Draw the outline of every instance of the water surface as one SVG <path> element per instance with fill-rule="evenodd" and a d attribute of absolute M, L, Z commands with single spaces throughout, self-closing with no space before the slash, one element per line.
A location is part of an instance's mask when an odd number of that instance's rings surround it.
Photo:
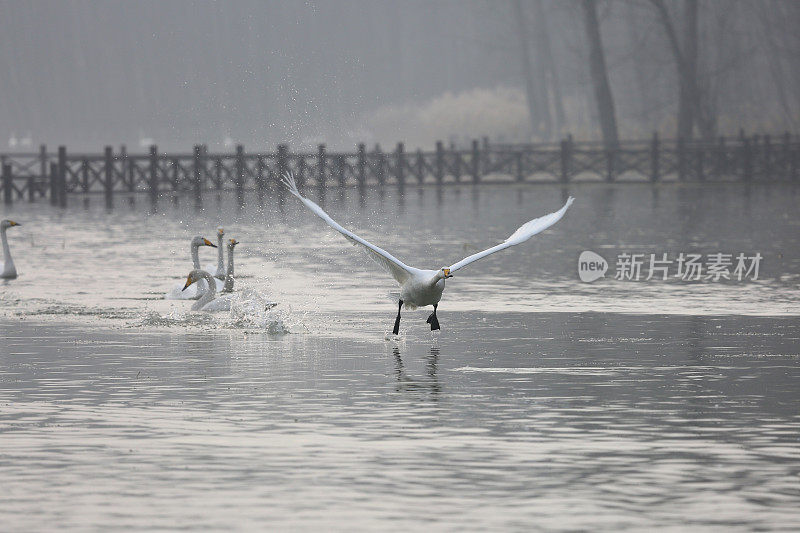
<path fill-rule="evenodd" d="M 387 275 L 288 197 L 283 204 L 249 195 L 243 208 L 227 195 L 206 195 L 201 212 L 183 198 L 150 204 L 145 197 L 117 198 L 115 209 L 105 210 L 101 198 L 75 199 L 66 210 L 16 204 L 8 214 L 25 225 L 9 232 L 20 278 L 0 285 L 0 518 L 7 529 L 320 529 L 434 529 L 439 530 L 800 529 L 800 334 L 797 291 L 800 254 L 795 186 L 586 185 L 477 187 L 371 192 L 361 199 L 355 190 L 327 192 L 323 203 L 334 217 L 414 266 L 438 268 L 505 238 L 524 220 L 557 209 L 568 193 L 578 199 L 564 220 L 527 243 L 462 270 L 448 284 L 440 310 L 441 333 L 430 333 L 424 321 L 429 311 L 404 312 L 400 338 L 387 337 L 395 314 Z M 577 281 L 576 256 L 588 248 L 611 258 L 618 252 L 759 252 L 765 257 L 760 280 L 746 283 L 622 282 L 608 278 L 589 285 Z M 246 310 L 209 316 L 188 312 L 189 302 L 163 300 L 162 295 L 189 272 L 188 239 L 199 232 L 211 239 L 218 224 L 240 241 L 237 285 L 281 302 L 274 311 Z M 202 263 L 215 263 L 213 250 L 201 250 Z"/>

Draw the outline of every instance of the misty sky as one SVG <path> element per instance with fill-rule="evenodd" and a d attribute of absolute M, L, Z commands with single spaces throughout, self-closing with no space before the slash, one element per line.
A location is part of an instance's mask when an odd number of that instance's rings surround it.
<path fill-rule="evenodd" d="M 260 0 L 194 1 L 0 0 L 0 151 L 29 140 L 29 146 L 65 144 L 72 149 L 99 150 L 104 145 L 126 143 L 133 152 L 150 139 L 166 150 L 190 150 L 193 143 L 206 143 L 213 151 L 239 141 L 251 150 L 271 150 L 279 141 L 306 148 L 323 141 L 333 148 L 353 147 L 358 141 L 430 147 L 435 139 L 490 137 L 524 141 L 529 135 L 517 26 L 511 0 L 337 0 L 265 2 Z M 794 22 L 800 22 L 800 3 L 789 0 L 753 0 L 749 2 L 701 2 L 701 67 L 708 102 L 724 134 L 744 129 L 796 130 L 800 105 L 800 70 L 795 66 L 800 47 Z M 678 91 L 674 60 L 650 3 L 644 0 L 607 0 L 599 3 L 603 38 L 622 137 L 649 137 L 654 130 L 672 136 Z M 581 140 L 598 136 L 581 12 L 574 0 L 553 1 L 523 0 L 526 22 L 537 40 L 546 29 L 559 79 L 558 95 L 567 118 L 555 135 L 573 134 Z M 678 21 L 679 0 L 667 3 Z"/>

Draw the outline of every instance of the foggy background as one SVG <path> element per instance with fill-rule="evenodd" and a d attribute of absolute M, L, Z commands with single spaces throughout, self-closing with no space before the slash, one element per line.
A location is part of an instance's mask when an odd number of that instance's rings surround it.
<path fill-rule="evenodd" d="M 72 1 L 0 1 L 0 151 L 33 150 L 41 143 L 95 151 L 107 144 L 127 144 L 130 152 L 154 142 L 166 150 L 189 150 L 193 143 L 206 143 L 212 151 L 243 143 L 248 150 L 271 150 L 281 141 L 298 150 L 324 141 L 332 149 L 352 148 L 358 142 L 430 148 L 436 139 L 460 143 L 485 135 L 496 141 L 556 140 L 570 132 L 579 140 L 602 138 L 592 65 L 589 10 L 595 10 L 619 139 L 649 138 L 654 130 L 671 139 L 677 135 L 681 85 L 679 71 L 690 55 L 696 58 L 694 104 L 686 104 L 696 122 L 683 132 L 702 138 L 739 132 L 796 132 L 800 113 L 800 1 L 620 0 L 438 0 L 364 0 L 291 2 L 233 1 Z M 696 12 L 695 54 L 690 34 L 692 5 Z M 668 37 L 671 23 L 677 45 Z"/>

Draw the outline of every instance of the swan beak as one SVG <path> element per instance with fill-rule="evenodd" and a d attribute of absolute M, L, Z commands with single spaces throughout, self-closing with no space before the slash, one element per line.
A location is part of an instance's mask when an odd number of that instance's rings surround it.
<path fill-rule="evenodd" d="M 218 234 L 219 236 L 223 236 L 224 235 L 224 231 L 222 227 L 218 228 Z"/>
<path fill-rule="evenodd" d="M 216 248 L 217 246 L 210 242 L 209 240 L 205 239 L 204 240 L 204 245 Z"/>
<path fill-rule="evenodd" d="M 187 278 L 187 280 L 185 285 L 182 290 L 183 291 L 187 289 L 194 281 L 191 275 L 190 274 Z"/>
<path fill-rule="evenodd" d="M 443 270 L 444 276 L 445 278 L 449 278 L 453 277 L 450 273 L 450 269 L 446 268 L 444 269 Z"/>
<path fill-rule="evenodd" d="M 10 227 L 16 226 L 20 226 L 22 225 L 13 221 L 9 221 Z"/>
<path fill-rule="evenodd" d="M 239 241 L 237 241 L 234 239 L 230 239 L 230 243 L 231 245 L 235 245 L 239 244 Z"/>

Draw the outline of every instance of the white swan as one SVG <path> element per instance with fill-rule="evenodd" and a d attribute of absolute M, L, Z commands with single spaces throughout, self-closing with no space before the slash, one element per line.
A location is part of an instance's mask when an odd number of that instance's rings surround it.
<path fill-rule="evenodd" d="M 234 253 L 234 248 L 239 242 L 234 239 L 230 239 L 227 245 L 228 257 L 227 269 L 224 280 L 224 284 L 222 292 L 227 293 L 233 292 L 234 282 L 234 261 L 233 257 Z"/>
<path fill-rule="evenodd" d="M 5 279 L 13 279 L 17 277 L 17 272 L 11 255 L 6 233 L 7 228 L 21 225 L 11 220 L 6 219 L 1 221 L 0 222 L 0 240 L 2 240 L 2 244 L 4 260 L 0 265 L 0 278 Z"/>
<path fill-rule="evenodd" d="M 205 292 L 208 285 L 204 280 L 189 290 L 183 291 L 183 285 L 179 284 L 175 286 L 165 294 L 165 299 L 179 299 L 183 300 L 190 299 L 197 299 Z M 190 243 L 190 251 L 192 263 L 194 269 L 200 269 L 199 252 L 199 247 L 203 246 L 218 247 L 208 240 L 200 236 L 195 236 Z M 214 279 L 214 284 L 217 289 L 222 289 L 223 281 Z"/>
<path fill-rule="evenodd" d="M 225 280 L 226 272 L 224 260 L 224 251 L 225 249 L 223 245 L 224 230 L 222 227 L 218 227 L 217 232 L 217 244 L 218 254 L 216 267 L 212 264 L 207 264 L 202 268 L 208 272 L 214 272 L 213 277 L 214 277 L 220 280 Z"/>
<path fill-rule="evenodd" d="M 206 281 L 211 288 L 207 291 L 192 305 L 191 310 L 195 311 L 210 312 L 229 311 L 234 304 L 239 301 L 238 295 L 230 294 L 220 295 L 218 298 L 215 284 L 211 282 L 215 279 L 206 271 L 199 269 L 194 269 L 188 275 L 184 289 L 187 289 L 195 283 L 201 281 Z M 277 305 L 277 303 L 263 300 L 259 296 L 258 300 L 259 306 L 263 305 L 266 311 Z"/>
<path fill-rule="evenodd" d="M 361 245 L 368 254 L 393 276 L 401 288 L 398 311 L 393 330 L 394 335 L 399 333 L 400 311 L 404 305 L 410 309 L 429 305 L 433 305 L 433 312 L 427 319 L 432 331 L 440 329 L 436 311 L 445 287 L 445 279 L 452 277 L 452 273 L 486 256 L 524 242 L 559 221 L 572 203 L 574 199 L 570 197 L 561 209 L 553 213 L 526 222 L 502 243 L 467 257 L 449 267 L 436 270 L 423 270 L 408 266 L 384 250 L 372 244 L 341 226 L 336 222 L 317 204 L 301 195 L 291 172 L 284 175 L 283 182 L 291 194 L 297 197 L 310 210 L 354 244 Z"/>

